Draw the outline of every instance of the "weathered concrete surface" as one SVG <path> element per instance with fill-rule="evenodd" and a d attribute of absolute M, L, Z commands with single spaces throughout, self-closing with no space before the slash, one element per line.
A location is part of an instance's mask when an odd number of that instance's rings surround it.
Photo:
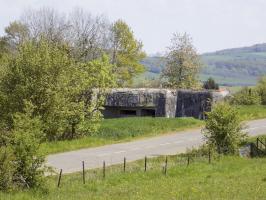
<path fill-rule="evenodd" d="M 176 117 L 187 117 L 204 118 L 204 112 L 211 110 L 211 104 L 213 96 L 211 92 L 207 91 L 174 90 L 164 89 L 147 89 L 143 88 L 139 89 L 124 88 L 122 89 L 113 89 L 107 93 L 105 107 L 104 115 L 106 118 L 111 117 L 136 116 Z"/>

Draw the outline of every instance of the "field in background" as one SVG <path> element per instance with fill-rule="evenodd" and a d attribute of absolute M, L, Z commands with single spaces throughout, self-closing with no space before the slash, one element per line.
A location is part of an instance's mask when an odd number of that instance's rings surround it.
<path fill-rule="evenodd" d="M 52 142 L 48 142 L 41 145 L 41 150 L 45 155 L 55 153 L 74 150 L 91 147 L 99 146 L 121 142 L 132 141 L 130 140 L 151 136 L 170 133 L 180 131 L 191 128 L 201 127 L 205 122 L 192 118 L 162 118 L 140 117 L 135 117 L 133 118 L 127 118 L 107 119 L 103 120 L 100 128 L 99 132 L 92 136 L 88 136 L 80 139 L 63 141 Z"/>
<path fill-rule="evenodd" d="M 168 162 L 167 176 L 162 173 L 162 167 L 164 162 L 164 158 L 156 158 L 148 161 L 147 173 L 144 173 L 144 164 L 143 160 L 128 164 L 126 173 L 123 172 L 123 165 L 119 165 L 107 168 L 105 180 L 103 177 L 102 169 L 86 171 L 86 183 L 82 184 L 82 174 L 78 173 L 62 176 L 60 188 L 57 188 L 57 182 L 58 176 L 48 177 L 48 193 L 34 190 L 8 194 L 0 193 L 0 199 L 11 200 L 37 200 L 44 199 L 55 200 L 53 199 L 61 200 L 70 199 L 68 200 L 103 199 L 130 199 L 134 200 L 149 199 L 189 199 L 194 200 L 231 199 L 238 200 L 261 199 L 265 199 L 266 193 L 266 177 L 265 173 L 266 169 L 266 158 L 251 159 L 235 157 L 221 157 L 220 160 L 215 160 L 210 164 L 205 160 L 194 162 L 192 161 L 187 168 L 186 162 L 180 162 L 174 155 Z"/>

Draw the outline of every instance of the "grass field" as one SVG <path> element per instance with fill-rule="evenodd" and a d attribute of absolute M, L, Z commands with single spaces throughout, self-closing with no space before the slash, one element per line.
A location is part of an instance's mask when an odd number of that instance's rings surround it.
<path fill-rule="evenodd" d="M 108 119 L 103 120 L 100 129 L 98 133 L 93 136 L 90 136 L 74 140 L 61 141 L 45 143 L 41 144 L 41 150 L 45 155 L 54 153 L 67 151 L 90 147 L 100 146 L 102 145 L 115 143 L 128 141 L 145 137 L 152 136 L 169 133 L 202 126 L 205 122 L 192 118 L 165 118 L 137 117 L 132 118 L 128 118 Z"/>
<path fill-rule="evenodd" d="M 259 119 L 266 118 L 266 106 L 264 105 L 253 105 L 249 106 L 237 106 L 239 112 L 241 116 L 242 120 L 248 120 Z"/>
<path fill-rule="evenodd" d="M 179 164 L 174 156 L 168 163 L 169 167 L 166 177 L 162 172 L 161 167 L 164 159 L 155 158 L 152 163 L 148 159 L 148 170 L 145 174 L 143 171 L 143 161 L 139 161 L 128 165 L 132 167 L 125 173 L 122 172 L 122 166 L 117 166 L 107 169 L 105 181 L 102 177 L 101 170 L 93 170 L 86 172 L 86 176 L 87 180 L 86 184 L 82 184 L 81 174 L 79 173 L 68 175 L 63 175 L 60 188 L 56 188 L 57 180 L 57 176 L 48 178 L 48 192 L 44 193 L 39 191 L 23 191 L 15 193 L 7 193 L 9 194 L 0 193 L 0 199 L 9 200 L 39 200 L 44 199 L 55 200 L 82 200 L 93 199 L 97 200 L 106 199 L 123 200 L 132 199 L 141 200 L 148 199 L 152 200 L 169 199 L 211 200 L 213 199 L 244 200 L 257 199 L 259 200 L 266 199 L 266 173 L 266 158 L 249 159 L 236 157 L 224 157 L 210 164 L 205 161 L 192 163 L 187 167 L 185 163 Z M 154 165 L 158 167 L 150 169 Z"/>

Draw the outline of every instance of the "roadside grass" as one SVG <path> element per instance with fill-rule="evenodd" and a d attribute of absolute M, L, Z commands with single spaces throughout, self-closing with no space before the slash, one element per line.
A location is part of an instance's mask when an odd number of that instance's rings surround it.
<path fill-rule="evenodd" d="M 84 137 L 79 139 L 62 141 L 50 142 L 43 143 L 40 148 L 41 148 L 41 152 L 45 155 L 61 152 L 75 150 L 79 149 L 99 146 L 109 144 L 131 141 L 134 139 L 138 139 L 150 136 L 154 136 L 164 134 L 180 131 L 187 129 L 199 127 L 205 123 L 203 121 L 192 118 L 163 118 L 141 117 L 135 117 L 133 118 L 126 118 L 108 119 L 104 119 L 98 132 L 91 136 Z"/>
<path fill-rule="evenodd" d="M 104 119 L 98 132 L 91 136 L 84 137 L 79 139 L 62 141 L 50 142 L 43 143 L 41 146 L 41 152 L 45 155 L 85 148 L 94 147 L 122 142 L 126 142 L 147 137 L 160 135 L 184 130 L 192 128 L 198 128 L 204 125 L 204 121 L 199 120 L 192 118 L 162 118 L 140 117 L 133 117 L 130 118 Z M 266 106 L 260 105 L 254 105 L 250 106 L 236 106 L 240 114 L 243 121 L 247 120 L 251 120 L 263 118 L 266 118 Z"/>
<path fill-rule="evenodd" d="M 142 200 L 149 199 L 189 199 L 193 200 L 232 199 L 236 200 L 239 199 L 243 200 L 248 199 L 265 199 L 266 195 L 266 173 L 266 158 L 260 158 L 252 159 L 236 157 L 221 157 L 220 160 L 216 160 L 209 164 L 205 160 L 191 163 L 187 168 L 186 163 L 180 163 L 176 161 L 176 157 L 174 156 L 168 160 L 169 168 L 166 175 L 163 174 L 161 168 L 164 161 L 163 157 L 148 160 L 148 171 L 144 174 L 143 167 L 143 160 L 131 163 L 128 163 L 128 168 L 125 174 L 122 170 L 122 165 L 108 167 L 106 171 L 106 177 L 103 181 L 101 169 L 95 170 L 90 170 L 86 172 L 86 183 L 82 184 L 82 178 L 81 173 L 63 175 L 60 188 L 56 187 L 58 176 L 47 177 L 47 182 L 48 191 L 44 192 L 37 190 L 28 190 L 10 193 L 0 193 L 0 199 L 11 200 L 39 200 L 43 199 L 56 200 L 67 200 L 108 199 L 113 200 L 122 199 Z"/>
<path fill-rule="evenodd" d="M 264 105 L 252 105 L 246 106 L 242 105 L 240 106 L 236 106 L 240 114 L 241 118 L 244 122 L 246 120 L 250 120 L 266 118 L 266 106 Z"/>

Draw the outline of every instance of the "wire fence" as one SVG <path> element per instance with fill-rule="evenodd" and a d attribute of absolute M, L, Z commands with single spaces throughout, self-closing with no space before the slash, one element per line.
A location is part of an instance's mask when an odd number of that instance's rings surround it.
<path fill-rule="evenodd" d="M 80 164 L 81 170 L 79 173 L 72 174 L 74 175 L 70 177 L 80 178 L 80 183 L 85 184 L 94 181 L 104 180 L 111 176 L 119 175 L 123 174 L 140 173 L 156 172 L 164 175 L 168 175 L 168 170 L 178 166 L 187 167 L 200 163 L 210 164 L 215 161 L 219 160 L 219 155 L 218 157 L 210 151 L 205 152 L 201 152 L 197 151 L 184 154 L 164 156 L 154 157 L 148 157 L 146 156 L 142 159 L 137 161 L 131 162 L 127 162 L 126 156 L 123 160 L 123 163 L 117 165 L 107 166 L 107 162 L 103 161 L 102 168 L 93 169 L 89 170 L 85 170 L 86 164 L 83 160 Z M 66 182 L 64 182 L 64 176 L 62 168 L 58 174 L 57 187 L 63 187 Z M 71 182 L 71 178 L 68 177 L 66 180 Z"/>

